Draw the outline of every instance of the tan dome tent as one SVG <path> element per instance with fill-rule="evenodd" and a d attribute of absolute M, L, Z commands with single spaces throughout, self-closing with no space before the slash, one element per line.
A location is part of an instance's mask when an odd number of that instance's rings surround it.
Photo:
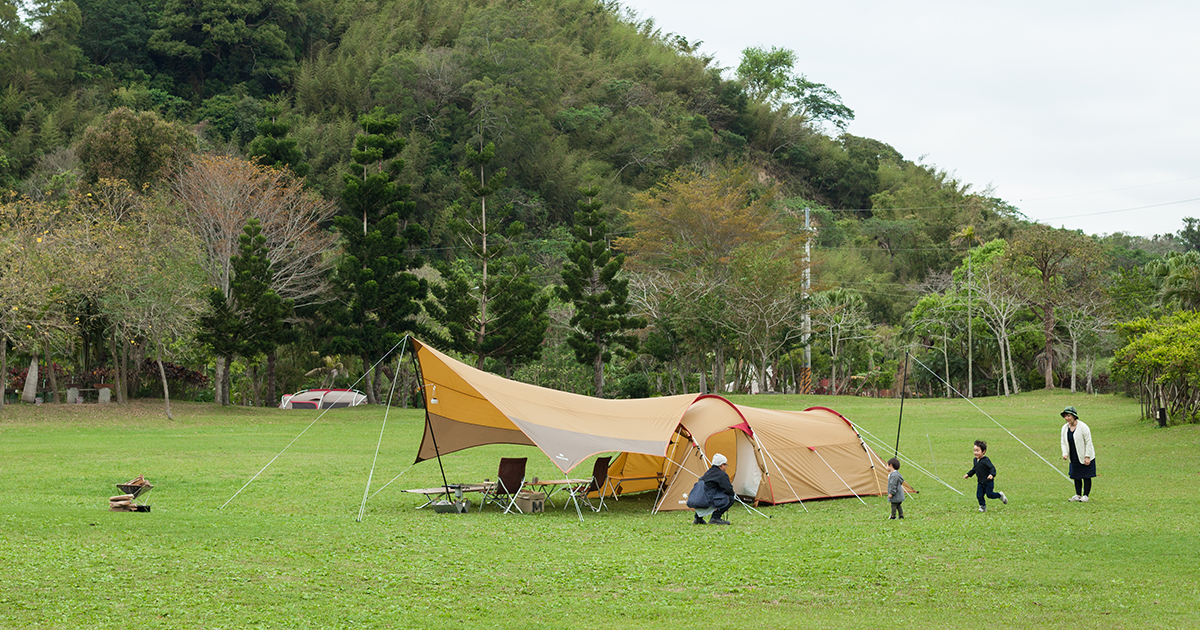
<path fill-rule="evenodd" d="M 717 451 L 727 456 L 736 492 L 771 505 L 815 498 L 886 494 L 887 471 L 882 461 L 862 440 L 849 422 L 834 411 L 818 407 L 801 412 L 779 411 L 740 406 L 718 396 L 696 394 L 632 400 L 597 399 L 516 382 L 465 365 L 413 339 L 422 379 L 428 420 L 416 462 L 479 445 L 504 443 L 537 446 L 565 475 L 594 454 L 620 452 L 610 466 L 606 495 L 663 489 L 655 510 L 686 509 L 684 495 L 707 467 L 707 462 Z"/>

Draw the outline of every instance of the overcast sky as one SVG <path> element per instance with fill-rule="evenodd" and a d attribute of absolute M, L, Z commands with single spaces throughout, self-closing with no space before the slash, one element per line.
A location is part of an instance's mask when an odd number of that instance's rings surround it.
<path fill-rule="evenodd" d="M 664 32 L 682 35 L 732 73 L 745 47 L 783 47 L 797 52 L 796 72 L 836 90 L 856 115 L 846 131 L 888 143 L 908 159 L 949 171 L 978 193 L 988 189 L 1035 221 L 1097 234 L 1120 232 L 1148 236 L 1180 230 L 1183 217 L 1200 215 L 1200 1 L 999 2 L 859 0 L 851 1 L 763 0 L 740 3 L 711 0 L 623 0 L 641 18 L 651 17 Z"/>

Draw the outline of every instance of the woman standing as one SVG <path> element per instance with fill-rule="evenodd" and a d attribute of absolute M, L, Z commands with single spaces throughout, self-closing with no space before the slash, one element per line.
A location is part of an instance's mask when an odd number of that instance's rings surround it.
<path fill-rule="evenodd" d="M 1070 461 L 1069 477 L 1074 481 L 1076 494 L 1068 500 L 1075 502 L 1088 502 L 1093 479 L 1096 475 L 1095 452 L 1089 427 L 1078 420 L 1076 409 L 1072 406 L 1067 406 L 1060 415 L 1067 420 L 1061 430 L 1061 449 L 1063 459 Z"/>

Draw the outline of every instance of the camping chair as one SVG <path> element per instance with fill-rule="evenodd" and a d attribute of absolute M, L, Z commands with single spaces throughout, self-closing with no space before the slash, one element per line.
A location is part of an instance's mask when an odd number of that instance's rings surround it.
<path fill-rule="evenodd" d="M 568 487 L 571 501 L 575 503 L 578 510 L 578 503 L 581 499 L 592 511 L 599 512 L 604 507 L 604 495 L 603 490 L 608 480 L 608 470 L 612 457 L 598 457 L 594 464 L 592 476 L 588 483 Z M 594 492 L 598 493 L 600 501 L 598 505 L 594 505 L 588 495 Z M 564 510 L 568 506 L 564 505 Z"/>
<path fill-rule="evenodd" d="M 480 512 L 488 502 L 504 507 L 504 512 L 508 513 L 515 505 L 516 499 L 524 484 L 527 458 L 500 458 L 496 481 L 484 493 L 480 506 Z"/>

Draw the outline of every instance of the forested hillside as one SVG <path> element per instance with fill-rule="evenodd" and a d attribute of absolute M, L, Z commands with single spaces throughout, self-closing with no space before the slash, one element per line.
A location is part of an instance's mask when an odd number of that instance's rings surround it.
<path fill-rule="evenodd" d="M 486 370 L 584 394 L 635 396 L 703 390 L 898 392 L 897 369 L 908 351 L 966 394 L 995 394 L 1036 387 L 1073 385 L 1076 371 L 1099 377 L 1118 342 L 1115 323 L 1186 308 L 1168 278 L 1140 273 L 1147 264 L 1197 269 L 1200 263 L 1174 254 L 1195 246 L 1195 224 L 1160 238 L 1079 235 L 1032 225 L 1014 207 L 934 166 L 906 159 L 884 141 L 844 133 L 855 113 L 836 91 L 837 77 L 807 78 L 803 61 L 786 48 L 748 49 L 736 68 L 719 68 L 684 34 L 667 33 L 609 1 L 258 0 L 236 4 L 171 0 L 53 0 L 27 5 L 0 0 L 0 188 L 4 189 L 0 333 L 8 389 L 35 388 L 56 399 L 67 384 L 115 383 L 118 396 L 160 396 L 171 382 L 180 394 L 231 403 L 266 404 L 302 386 L 354 384 L 379 403 L 393 379 L 412 378 L 384 359 L 406 333 L 422 335 Z M 928 369 L 909 384 L 929 394 L 949 393 Z M 814 374 L 804 373 L 808 346 Z"/>

